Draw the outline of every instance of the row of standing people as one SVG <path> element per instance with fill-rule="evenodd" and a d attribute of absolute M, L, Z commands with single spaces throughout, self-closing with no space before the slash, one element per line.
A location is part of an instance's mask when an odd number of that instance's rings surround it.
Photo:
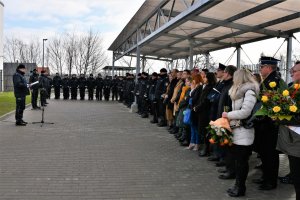
<path fill-rule="evenodd" d="M 216 167 L 225 166 L 225 169 L 220 169 L 220 179 L 236 179 L 235 183 L 233 187 L 227 190 L 228 194 L 233 197 L 245 195 L 246 187 L 246 181 L 249 169 L 248 161 L 252 151 L 256 151 L 260 155 L 262 163 L 262 178 L 251 180 L 258 185 L 258 190 L 271 190 L 276 188 L 277 184 L 279 165 L 279 151 L 276 149 L 279 126 L 268 117 L 256 121 L 254 128 L 247 128 L 238 125 L 233 130 L 233 145 L 229 147 L 222 147 L 218 145 L 213 145 L 209 143 L 209 136 L 206 128 L 211 120 L 215 120 L 219 118 L 228 118 L 232 126 L 237 124 L 251 115 L 252 110 L 257 100 L 259 93 L 265 89 L 270 89 L 269 82 L 276 82 L 277 87 L 286 85 L 277 70 L 278 60 L 271 57 L 261 57 L 260 62 L 260 75 L 253 76 L 249 70 L 242 69 L 237 71 L 237 67 L 220 65 L 216 73 L 212 73 L 205 70 L 201 72 L 185 70 L 181 72 L 175 69 L 168 75 L 166 69 L 161 69 L 159 75 L 155 73 L 149 78 L 147 73 L 142 73 L 136 85 L 132 87 L 128 93 L 132 99 L 136 96 L 138 107 L 138 113 L 144 118 L 149 116 L 149 113 L 153 115 L 152 123 L 157 123 L 160 127 L 169 125 L 169 130 L 180 142 L 181 146 L 187 146 L 187 149 L 199 151 L 199 156 L 210 156 L 207 160 L 214 161 L 218 161 Z M 299 160 L 300 155 L 297 157 L 293 156 L 290 160 L 290 166 L 297 197 L 299 199 L 299 173 L 295 171 L 295 166 L 300 167 Z M 184 110 L 188 107 L 192 110 L 192 114 L 191 121 L 188 125 L 183 123 L 183 116 Z M 300 83 L 300 79 L 295 81 Z"/>

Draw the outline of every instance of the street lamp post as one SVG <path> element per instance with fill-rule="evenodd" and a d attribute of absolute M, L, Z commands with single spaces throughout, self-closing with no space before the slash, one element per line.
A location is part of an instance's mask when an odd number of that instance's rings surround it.
<path fill-rule="evenodd" d="M 44 42 L 48 40 L 47 39 L 43 39 L 43 58 L 42 56 L 43 61 L 42 70 L 44 70 Z"/>

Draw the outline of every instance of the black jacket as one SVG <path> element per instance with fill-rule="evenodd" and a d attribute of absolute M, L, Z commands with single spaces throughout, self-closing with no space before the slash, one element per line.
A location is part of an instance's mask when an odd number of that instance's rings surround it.
<path fill-rule="evenodd" d="M 224 83 L 223 89 L 222 89 L 219 101 L 217 115 L 217 119 L 222 117 L 222 113 L 226 110 L 226 112 L 228 112 L 232 110 L 232 102 L 230 97 L 228 93 L 230 88 L 231 88 L 233 83 L 233 79 L 228 79 L 230 80 L 225 80 L 223 81 Z"/>
<path fill-rule="evenodd" d="M 29 91 L 29 89 L 27 87 L 27 82 L 24 76 L 24 73 L 23 73 L 18 70 L 17 70 L 15 74 L 13 76 L 14 92 L 15 97 L 18 98 L 25 97 L 25 96 L 30 94 Z"/>

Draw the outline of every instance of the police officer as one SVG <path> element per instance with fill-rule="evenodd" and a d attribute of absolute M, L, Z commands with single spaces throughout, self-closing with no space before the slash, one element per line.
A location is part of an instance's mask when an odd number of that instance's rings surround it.
<path fill-rule="evenodd" d="M 94 100 L 93 99 L 95 84 L 95 80 L 92 73 L 91 75 L 90 73 L 90 76 L 87 80 L 88 95 L 88 99 L 90 100 Z"/>
<path fill-rule="evenodd" d="M 278 133 L 278 126 L 273 122 L 271 118 L 266 117 L 255 123 L 255 145 L 259 154 L 260 154 L 262 163 L 262 169 L 263 173 L 262 178 L 258 179 L 254 179 L 253 182 L 261 185 L 257 188 L 260 190 L 269 190 L 273 189 L 277 187 L 277 183 L 279 164 L 279 154 L 276 148 Z M 260 87 L 261 91 L 266 90 L 273 90 L 269 85 L 270 82 L 276 82 L 275 90 L 281 87 L 287 87 L 283 80 L 279 76 L 276 69 L 277 69 L 278 61 L 280 61 L 274 58 L 262 56 L 260 59 L 260 72 L 263 79 L 264 79 Z"/>
<path fill-rule="evenodd" d="M 112 100 L 113 102 L 114 100 L 118 101 L 118 85 L 119 79 L 117 75 L 115 75 L 115 76 L 111 83 Z"/>
<path fill-rule="evenodd" d="M 165 93 L 168 85 L 168 79 L 167 70 L 164 68 L 163 67 L 160 71 L 160 77 L 157 82 L 155 90 L 155 100 L 156 98 L 159 113 L 158 114 L 158 118 L 160 118 L 160 122 L 158 124 L 159 127 L 163 127 L 168 125 L 167 124 L 165 114 L 166 109 L 164 104 L 162 95 Z"/>
<path fill-rule="evenodd" d="M 46 100 L 48 96 L 49 81 L 45 73 L 47 72 L 44 70 L 41 71 L 41 76 L 39 78 L 40 94 L 41 102 L 41 106 L 45 107 L 47 103 Z"/>
<path fill-rule="evenodd" d="M 158 114 L 157 105 L 156 107 L 157 102 L 155 98 L 155 89 L 157 82 L 158 78 L 158 74 L 155 72 L 153 73 L 152 74 L 151 79 L 149 85 L 149 90 L 148 94 L 151 106 L 151 114 L 153 114 L 153 119 L 149 122 L 154 123 L 158 123 Z"/>
<path fill-rule="evenodd" d="M 106 101 L 109 101 L 110 93 L 111 84 L 111 80 L 110 80 L 109 76 L 105 76 L 107 77 L 105 78 L 103 87 L 104 91 L 104 97 Z"/>
<path fill-rule="evenodd" d="M 26 96 L 30 94 L 28 87 L 27 82 L 24 76 L 26 71 L 25 65 L 21 64 L 17 67 L 16 72 L 13 76 L 14 93 L 16 100 L 16 113 L 15 111 L 16 126 L 26 126 L 27 122 L 23 121 L 23 114 L 25 107 Z"/>
<path fill-rule="evenodd" d="M 80 100 L 84 100 L 85 98 L 85 90 L 87 83 L 87 81 L 84 75 L 85 74 L 81 74 L 79 80 L 78 78 L 78 83 L 80 95 Z"/>
<path fill-rule="evenodd" d="M 117 84 L 118 89 L 119 101 L 120 103 L 123 102 L 124 98 L 123 97 L 124 89 L 123 91 L 124 84 L 125 80 L 124 82 L 124 77 L 122 76 L 119 77 L 118 86 Z"/>
<path fill-rule="evenodd" d="M 76 75 L 77 74 L 73 74 L 71 79 L 70 79 L 69 83 L 71 90 L 71 100 L 77 100 L 77 94 L 78 90 L 77 92 L 78 85 L 78 81 Z"/>
<path fill-rule="evenodd" d="M 103 92 L 103 88 L 104 82 L 100 73 L 99 73 L 95 81 L 96 89 L 96 100 L 97 100 L 100 101 L 98 100 L 102 101 Z"/>
<path fill-rule="evenodd" d="M 69 89 L 69 78 L 67 74 L 65 74 L 63 79 L 62 80 L 63 96 L 63 98 L 64 100 L 69 99 L 70 94 Z"/>
<path fill-rule="evenodd" d="M 47 99 L 50 99 L 51 97 L 51 89 L 53 86 L 53 81 L 49 74 L 46 74 L 46 78 L 48 79 L 47 94 Z"/>
<path fill-rule="evenodd" d="M 148 77 L 148 73 L 144 72 L 142 72 L 141 76 L 141 80 L 139 88 L 140 95 L 139 95 L 141 107 L 140 106 L 141 117 L 144 118 L 148 118 L 148 112 L 149 108 L 148 101 L 148 91 L 149 87 L 148 83 L 149 83 Z"/>
<path fill-rule="evenodd" d="M 61 81 L 62 81 L 60 75 L 59 77 L 59 73 L 55 73 L 57 74 L 53 77 L 53 81 L 52 83 L 54 88 L 55 98 L 56 99 L 60 99 L 60 95 Z"/>
<path fill-rule="evenodd" d="M 37 106 L 37 102 L 39 89 L 39 84 L 37 84 L 33 85 L 30 89 L 31 89 L 31 100 L 32 108 L 33 110 L 38 109 L 39 109 L 41 108 Z M 37 81 L 39 81 L 39 74 L 38 74 L 36 69 L 33 69 L 32 74 L 29 79 L 29 84 L 31 84 Z"/>

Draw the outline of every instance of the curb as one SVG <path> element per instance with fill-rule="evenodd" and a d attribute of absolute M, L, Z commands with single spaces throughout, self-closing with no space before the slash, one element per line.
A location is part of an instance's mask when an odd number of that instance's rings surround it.
<path fill-rule="evenodd" d="M 0 117 L 0 121 L 4 120 L 9 117 L 16 112 L 15 111 L 15 110 L 12 111 L 7 113 L 1 116 Z M 25 107 L 25 109 L 26 109 L 31 106 L 31 102 L 29 105 L 28 103 Z"/>

